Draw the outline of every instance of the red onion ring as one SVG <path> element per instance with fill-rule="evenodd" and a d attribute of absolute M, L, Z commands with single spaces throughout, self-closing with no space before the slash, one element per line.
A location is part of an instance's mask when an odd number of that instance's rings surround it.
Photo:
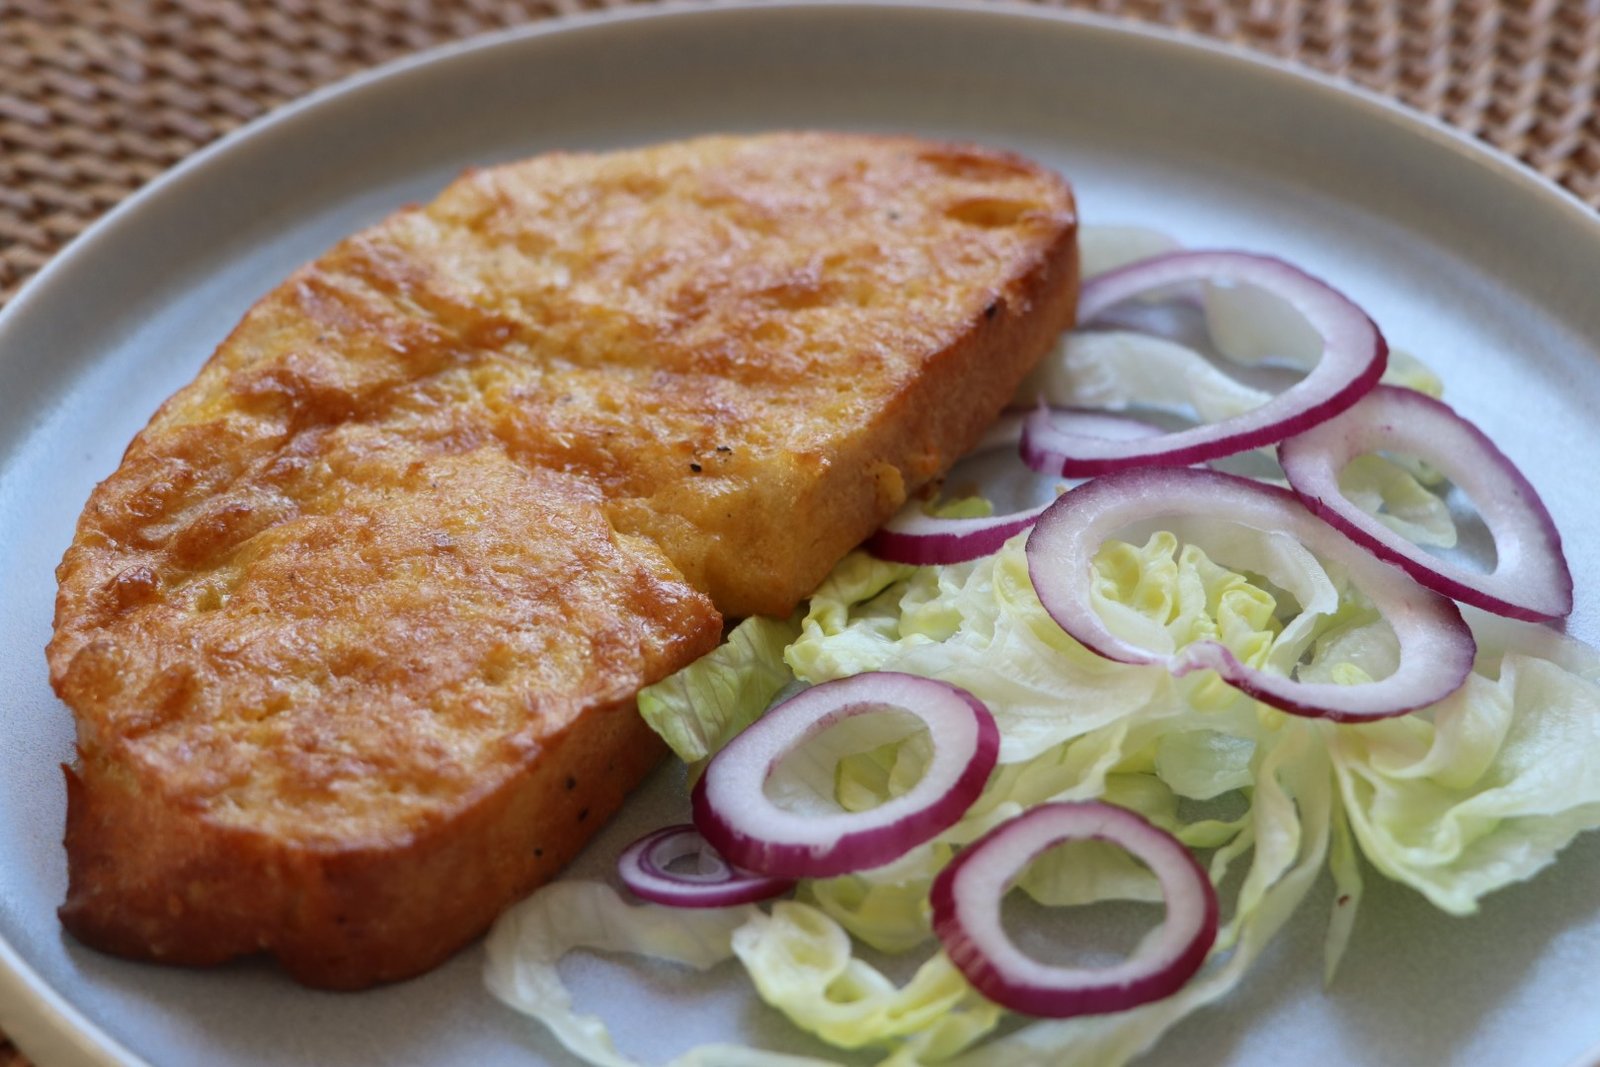
<path fill-rule="evenodd" d="M 680 824 L 655 831 L 631 843 L 618 858 L 618 872 L 623 882 L 634 895 L 644 900 L 669 906 L 697 908 L 722 907 L 765 900 L 785 893 L 793 887 L 793 880 L 776 878 L 734 868 L 718 855 L 692 825 Z M 697 856 L 701 870 L 694 872 L 676 873 L 668 869 L 673 862 L 692 855 Z"/>
<path fill-rule="evenodd" d="M 882 560 L 918 566 L 954 564 L 976 559 L 997 551 L 1010 537 L 1031 526 L 1053 501 L 1013 512 L 978 518 L 944 518 L 927 515 L 921 501 L 913 500 L 864 544 L 868 551 Z M 1158 428 L 1129 417 L 1079 409 L 1054 409 L 1054 416 L 1084 435 L 1116 439 L 1154 436 L 1162 432 Z M 1018 414 L 1008 414 L 998 420 L 969 458 L 1007 447 L 1017 448 L 1023 439 L 1023 417 Z M 1041 469 L 1023 449 L 1022 459 L 1031 469 Z"/>
<path fill-rule="evenodd" d="M 1287 490 L 1205 468 L 1144 468 L 1102 476 L 1077 488 L 1046 512 L 1035 526 L 1026 547 L 1030 577 L 1043 606 L 1063 630 L 1096 653 L 1120 662 L 1162 664 L 1178 676 L 1195 669 L 1213 669 L 1229 684 L 1259 700 L 1292 714 L 1343 721 L 1365 721 L 1395 716 L 1435 703 L 1459 687 L 1471 671 L 1476 644 L 1457 607 L 1449 600 L 1417 584 L 1398 569 L 1377 559 L 1316 518 Z M 1095 553 L 1106 539 L 1136 522 L 1181 516 L 1207 517 L 1260 530 L 1285 532 L 1321 558 L 1337 561 L 1393 628 L 1399 647 L 1399 664 L 1391 676 L 1366 684 L 1309 683 L 1261 671 L 1240 662 L 1222 643 L 1198 641 L 1171 655 L 1157 654 L 1116 637 L 1106 626 L 1091 603 L 1090 591 Z M 1231 563 L 1249 568 L 1249 559 Z"/>
<path fill-rule="evenodd" d="M 1173 994 L 1201 968 L 1216 938 L 1219 908 L 1213 884 L 1180 841 L 1128 810 L 1097 802 L 1043 804 L 995 828 L 963 851 L 936 876 L 931 889 L 932 926 L 953 963 L 982 995 L 1002 1006 L 1034 1016 L 1057 1018 L 1120 1011 Z M 1076 840 L 1100 840 L 1116 845 L 1145 863 L 1159 880 L 1167 911 L 1161 926 L 1124 961 L 1108 968 L 1070 968 L 1044 964 L 1023 953 L 1007 935 L 1001 921 L 1001 900 L 1027 865 L 1053 845 Z"/>
<path fill-rule="evenodd" d="M 1573 608 L 1573 583 L 1556 526 L 1533 486 L 1483 432 L 1438 400 L 1408 389 L 1380 386 L 1348 411 L 1279 445 L 1278 457 L 1292 488 L 1314 513 L 1383 560 L 1399 566 L 1421 584 L 1437 592 L 1491 612 L 1532 622 L 1565 618 Z M 1396 451 L 1420 458 L 1446 475 L 1473 500 L 1494 538 L 1498 565 L 1489 575 L 1476 572 L 1425 552 L 1343 496 L 1337 478 L 1350 461 L 1367 452 Z"/>
<path fill-rule="evenodd" d="M 1084 477 L 1144 465 L 1188 466 L 1283 440 L 1347 409 L 1376 385 L 1387 364 L 1387 345 L 1376 325 L 1359 307 L 1325 283 L 1280 260 L 1248 253 L 1229 251 L 1185 251 L 1146 259 L 1100 276 L 1084 284 L 1079 303 L 1079 321 L 1087 324 L 1115 305 L 1149 290 L 1193 282 L 1223 279 L 1255 285 L 1288 301 L 1323 339 L 1322 357 L 1303 379 L 1257 408 L 1215 423 L 1200 425 L 1145 440 L 1111 442 L 1057 429 L 1044 411 L 1030 416 L 1024 430 L 1024 450 L 1058 459 L 1050 472 Z"/>
<path fill-rule="evenodd" d="M 703 836 L 729 861 L 750 870 L 782 877 L 828 877 L 883 865 L 927 841 L 957 822 L 980 794 L 998 758 L 999 732 L 987 707 L 966 691 L 936 680 L 892 672 L 872 672 L 817 685 L 774 707 L 714 757 L 692 793 L 693 821 Z M 922 778 L 907 792 L 865 812 L 800 813 L 781 808 L 767 796 L 763 786 L 784 756 L 844 718 L 882 710 L 902 710 L 925 723 L 933 740 L 933 756 Z"/>
<path fill-rule="evenodd" d="M 1020 511 L 979 518 L 943 518 L 927 515 L 918 503 L 909 505 L 875 533 L 865 544 L 867 551 L 885 561 L 920 566 L 953 564 L 969 561 L 994 553 L 1013 535 L 1031 526 L 1050 504 L 1046 503 Z"/>
<path fill-rule="evenodd" d="M 1027 428 L 1036 419 L 1048 419 L 1051 427 L 1075 438 L 1119 442 L 1145 441 L 1164 436 L 1166 432 L 1151 424 L 1128 416 L 1077 408 L 1052 408 L 1042 402 L 1025 421 L 1020 436 L 1020 453 L 1023 461 L 1030 469 L 1043 473 L 1060 474 L 1064 457 L 1044 449 L 1040 436 L 1036 433 L 1030 434 Z"/>

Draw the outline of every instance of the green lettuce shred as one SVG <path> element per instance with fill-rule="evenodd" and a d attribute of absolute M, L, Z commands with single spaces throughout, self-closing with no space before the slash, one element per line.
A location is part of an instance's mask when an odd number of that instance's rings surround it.
<path fill-rule="evenodd" d="M 1021 534 L 990 557 L 954 566 L 911 568 L 855 552 L 841 563 L 795 620 L 747 619 L 722 648 L 640 696 L 645 717 L 685 760 L 704 760 L 761 713 L 782 689 L 874 670 L 908 671 L 962 685 L 991 707 L 1002 735 L 1000 762 L 979 798 L 950 830 L 883 867 L 801 884 L 794 902 L 700 912 L 627 907 L 606 888 L 556 882 L 507 914 L 490 938 L 489 984 L 501 999 L 545 1022 L 567 1047 L 594 1064 L 623 1065 L 601 1023 L 574 1010 L 553 964 L 571 946 L 640 953 L 699 967 L 737 957 L 761 999 L 803 1030 L 844 1049 L 873 1050 L 893 1067 L 940 1064 L 1098 1067 L 1127 1063 L 1187 1016 L 1235 988 L 1327 867 L 1336 888 L 1325 937 L 1325 980 L 1331 983 L 1354 928 L 1364 885 L 1363 861 L 1453 914 L 1471 913 L 1485 894 L 1536 874 L 1578 833 L 1600 823 L 1600 654 L 1549 629 L 1467 611 L 1480 651 L 1470 680 L 1446 701 L 1408 716 L 1356 725 L 1298 718 L 1262 706 L 1205 671 L 1175 679 L 1158 667 L 1113 663 L 1087 651 L 1054 624 L 1032 591 Z M 965 844 L 1040 802 L 1094 798 L 1132 809 L 1208 855 L 1208 873 L 1223 895 L 1224 924 L 1210 958 L 1192 982 L 1171 997 L 1117 1014 L 1002 1026 L 1007 1014 L 978 995 L 937 947 L 926 902 L 931 881 Z M 1285 536 L 1190 520 L 1131 543 L 1109 542 L 1096 557 L 1091 591 L 1097 610 L 1118 635 L 1165 653 L 1197 641 L 1219 641 L 1259 669 L 1359 685 L 1392 672 L 1399 654 L 1391 627 L 1335 572 Z M 820 735 L 821 757 L 784 762 L 768 787 L 797 808 L 868 810 L 910 789 L 930 758 L 927 731 L 887 714 L 852 718 Z M 1150 872 L 1110 845 L 1079 844 L 1046 852 L 1020 877 L 1017 888 L 1045 906 L 1160 898 Z M 1442 544 L 1449 516 L 1407 471 L 1385 463 L 1349 475 L 1369 505 Z M 742 1063 L 760 1067 L 824 1062 L 717 1045 L 674 1060 L 680 1066 Z M 922 959 L 911 978 L 898 985 L 859 954 L 858 946 Z"/>
<path fill-rule="evenodd" d="M 1457 544 L 1457 531 L 1446 501 L 1424 486 L 1410 470 L 1376 454 L 1355 457 L 1338 475 L 1341 492 L 1354 503 L 1415 544 L 1451 548 Z"/>
<path fill-rule="evenodd" d="M 639 713 L 681 760 L 692 763 L 709 757 L 760 716 L 780 690 L 794 679 L 784 662 L 784 650 L 799 633 L 798 622 L 753 616 L 735 627 L 721 646 L 691 665 L 638 693 Z"/>
<path fill-rule="evenodd" d="M 760 997 L 800 1027 L 839 1047 L 853 1049 L 871 1045 L 893 1047 L 906 1038 L 922 1035 L 953 1014 L 966 1018 L 967 1026 L 947 1028 L 939 1041 L 921 1043 L 920 1052 L 930 1060 L 948 1057 L 996 1026 L 1004 1012 L 981 998 L 941 952 L 933 954 L 901 988 L 856 955 L 848 932 L 821 911 L 800 902 L 779 901 L 766 913 L 753 916 L 732 935 L 732 949 L 746 968 Z"/>
<path fill-rule="evenodd" d="M 573 1054 L 598 1067 L 638 1067 L 637 1061 L 620 1054 L 600 1017 L 578 1012 L 555 964 L 570 951 L 584 949 L 641 955 L 703 971 L 733 957 L 732 941 L 739 928 L 759 913 L 753 906 L 697 910 L 624 903 L 610 886 L 586 881 L 559 881 L 546 886 L 503 914 L 486 940 L 485 984 L 504 1004 L 539 1021 Z M 740 1045 L 715 1044 L 696 1047 L 671 1061 L 670 1067 L 838 1067 L 832 1061 L 763 1051 Z"/>
<path fill-rule="evenodd" d="M 1250 966 L 1310 892 L 1326 859 L 1334 800 L 1325 757 L 1306 723 L 1286 723 L 1258 758 L 1259 783 L 1249 818 L 1249 831 L 1239 838 L 1257 843 L 1246 880 L 1207 964 L 1184 988 L 1167 998 L 1113 1014 L 1034 1022 L 946 1062 L 961 1067 L 1005 1064 L 1009 1067 L 1101 1067 L 1125 1063 L 1154 1045 L 1166 1032 L 1192 1012 L 1221 999 L 1242 981 Z M 1213 879 L 1220 881 L 1214 858 Z"/>
<path fill-rule="evenodd" d="M 1548 661 L 1511 653 L 1498 664 L 1498 678 L 1475 672 L 1461 689 L 1424 715 L 1413 715 L 1329 732 L 1328 744 L 1354 834 L 1367 858 L 1383 873 L 1418 890 L 1440 909 L 1455 914 L 1471 914 L 1486 893 L 1529 877 L 1548 864 L 1575 835 L 1600 823 L 1600 687 Z"/>

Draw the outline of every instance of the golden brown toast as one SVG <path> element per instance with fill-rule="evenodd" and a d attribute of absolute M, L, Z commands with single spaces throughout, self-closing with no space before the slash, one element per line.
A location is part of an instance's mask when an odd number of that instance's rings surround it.
<path fill-rule="evenodd" d="M 309 984 L 350 989 L 415 974 L 439 962 L 567 861 L 661 755 L 634 709 L 634 694 L 713 648 L 726 615 L 784 614 L 912 492 L 971 446 L 1072 314 L 1077 287 L 1072 195 L 1056 176 L 1002 152 L 909 139 L 823 133 L 703 139 L 605 155 L 554 155 L 467 174 L 427 207 L 407 209 L 340 244 L 258 302 L 191 383 L 165 404 L 89 502 L 61 567 L 50 677 L 77 717 L 79 763 L 69 771 L 67 928 L 89 944 L 128 956 L 196 965 L 266 951 Z"/>

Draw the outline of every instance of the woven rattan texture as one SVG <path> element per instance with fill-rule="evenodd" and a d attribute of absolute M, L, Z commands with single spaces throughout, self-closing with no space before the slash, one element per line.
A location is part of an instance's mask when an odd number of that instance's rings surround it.
<path fill-rule="evenodd" d="M 339 3 L 184 0 L 0 0 L 0 303 L 76 233 L 142 183 L 221 134 L 276 105 L 354 71 L 442 42 L 620 0 L 343 0 Z M 1060 6 L 1094 10 L 1225 40 L 1335 74 L 1393 96 L 1505 150 L 1600 208 L 1600 0 L 1054 0 Z"/>
<path fill-rule="evenodd" d="M 338 3 L 187 0 L 0 0 L 0 303 L 82 228 L 143 183 L 214 138 L 271 108 L 342 76 L 441 42 L 614 2 L 610 0 L 344 0 Z M 1061 6 L 1092 10 L 1224 40 L 1337 75 L 1395 97 L 1489 142 L 1600 207 L 1600 0 L 1055 0 Z M 0 1067 L 25 1065 L 0 1035 Z"/>

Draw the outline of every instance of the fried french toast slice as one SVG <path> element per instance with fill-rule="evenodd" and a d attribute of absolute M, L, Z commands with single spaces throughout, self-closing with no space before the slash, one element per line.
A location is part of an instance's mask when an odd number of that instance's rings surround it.
<path fill-rule="evenodd" d="M 126 956 L 195 965 L 266 951 L 307 984 L 351 989 L 415 974 L 441 961 L 569 859 L 662 754 L 634 710 L 634 694 L 715 647 L 725 618 L 790 611 L 842 556 L 975 441 L 1072 315 L 1077 285 L 1073 198 L 1059 177 L 1009 154 L 924 140 L 822 133 L 707 138 L 608 154 L 558 154 L 468 173 L 427 206 L 407 209 L 339 244 L 267 295 L 131 444 L 121 466 L 92 494 L 61 567 L 50 678 L 78 721 L 78 763 L 68 771 L 66 927 L 85 942 Z"/>
<path fill-rule="evenodd" d="M 446 956 L 510 898 L 557 870 L 660 754 L 632 706 L 636 689 L 715 647 L 721 620 L 707 599 L 686 585 L 653 546 L 609 529 L 593 486 L 560 472 L 518 466 L 496 447 L 437 453 L 356 423 L 304 435 L 204 507 L 207 517 L 271 512 L 271 521 L 214 567 L 188 542 L 190 572 L 163 560 L 123 570 L 114 623 L 82 642 L 61 682 L 63 697 L 80 709 L 80 766 L 70 774 L 68 839 L 72 885 L 62 918 L 81 939 L 122 954 L 207 964 L 269 947 L 299 976 L 318 985 L 355 986 L 411 973 Z M 292 455 L 300 447 L 316 458 L 303 466 Z"/>

